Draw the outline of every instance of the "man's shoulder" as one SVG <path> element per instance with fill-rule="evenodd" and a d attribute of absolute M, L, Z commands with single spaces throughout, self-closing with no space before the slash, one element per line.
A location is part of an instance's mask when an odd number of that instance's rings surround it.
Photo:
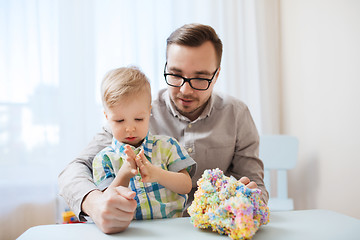
<path fill-rule="evenodd" d="M 232 109 L 240 111 L 244 110 L 248 108 L 246 104 L 244 102 L 237 98 L 228 94 L 223 93 L 219 92 L 213 92 L 212 98 L 215 99 L 212 101 L 214 101 L 213 105 L 215 109 L 219 110 L 226 109 Z"/>
<path fill-rule="evenodd" d="M 153 107 L 155 106 L 159 107 L 160 106 L 165 106 L 166 102 L 165 98 L 166 98 L 167 93 L 167 89 L 162 89 L 158 91 L 156 98 L 152 101 L 152 105 Z"/>
<path fill-rule="evenodd" d="M 168 94 L 166 89 L 160 89 L 158 93 L 156 98 L 152 101 L 152 107 L 151 114 L 152 112 L 152 117 L 157 119 L 157 121 L 159 121 L 165 117 L 168 110 L 166 110 L 168 105 L 167 101 L 168 97 Z"/>

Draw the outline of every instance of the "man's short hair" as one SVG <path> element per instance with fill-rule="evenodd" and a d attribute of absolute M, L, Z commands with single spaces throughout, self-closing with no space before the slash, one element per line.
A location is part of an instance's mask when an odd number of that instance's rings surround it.
<path fill-rule="evenodd" d="M 191 24 L 187 24 L 177 29 L 168 37 L 167 42 L 167 51 L 171 44 L 176 44 L 180 45 L 193 47 L 197 47 L 203 44 L 204 42 L 209 41 L 213 44 L 216 54 L 218 67 L 220 66 L 221 62 L 223 47 L 222 42 L 215 31 L 211 26 L 200 24 L 195 23 Z"/>

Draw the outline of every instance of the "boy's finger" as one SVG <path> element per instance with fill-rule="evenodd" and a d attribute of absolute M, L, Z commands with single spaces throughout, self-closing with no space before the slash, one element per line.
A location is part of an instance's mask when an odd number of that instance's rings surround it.
<path fill-rule="evenodd" d="M 134 151 L 133 150 L 130 146 L 131 145 L 125 145 L 125 152 L 124 150 L 125 154 L 127 154 L 129 157 L 134 158 L 136 157 L 134 156 L 136 156 Z"/>
<path fill-rule="evenodd" d="M 126 156 L 126 161 L 130 163 L 133 163 L 134 162 L 134 158 L 130 157 L 131 156 Z"/>
<path fill-rule="evenodd" d="M 132 169 L 131 172 L 132 174 L 137 175 L 138 171 L 137 169 Z"/>
<path fill-rule="evenodd" d="M 140 156 L 136 156 L 135 159 L 137 166 L 140 168 L 143 164 L 142 160 Z"/>
<path fill-rule="evenodd" d="M 145 155 L 143 150 L 138 154 L 140 155 L 138 155 L 141 160 L 143 164 L 147 164 L 148 162 L 148 160 Z"/>

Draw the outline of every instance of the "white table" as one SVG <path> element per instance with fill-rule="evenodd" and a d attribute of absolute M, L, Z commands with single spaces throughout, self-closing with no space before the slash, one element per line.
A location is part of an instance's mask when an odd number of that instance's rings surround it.
<path fill-rule="evenodd" d="M 178 239 L 187 240 L 194 239 L 198 240 L 205 239 L 230 239 L 226 236 L 222 236 L 209 230 L 201 230 L 194 227 L 190 222 L 190 218 L 176 218 L 174 219 L 166 219 L 139 221 L 133 221 L 127 230 L 121 233 L 109 235 L 103 233 L 93 224 L 66 224 L 37 226 L 29 229 L 18 238 L 20 240 L 39 240 L 43 239 L 62 240 L 76 240 L 83 239 L 88 240 L 97 239 L 130 239 L 134 240 L 141 239 Z M 270 218 L 270 222 L 266 225 L 260 228 L 253 238 L 253 240 L 270 240 L 274 239 L 279 240 L 292 240 L 325 239 L 330 240 L 334 239 L 339 240 L 360 240 L 360 220 L 331 211 L 323 210 L 306 210 L 304 211 L 272 212 Z"/>

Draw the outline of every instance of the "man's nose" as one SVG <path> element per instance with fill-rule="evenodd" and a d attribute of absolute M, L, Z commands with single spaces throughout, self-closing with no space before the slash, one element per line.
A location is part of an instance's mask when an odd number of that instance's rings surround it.
<path fill-rule="evenodd" d="M 189 82 L 185 82 L 183 85 L 183 86 L 180 87 L 180 92 L 186 95 L 186 94 L 190 94 L 192 93 L 194 89 L 191 87 Z"/>

